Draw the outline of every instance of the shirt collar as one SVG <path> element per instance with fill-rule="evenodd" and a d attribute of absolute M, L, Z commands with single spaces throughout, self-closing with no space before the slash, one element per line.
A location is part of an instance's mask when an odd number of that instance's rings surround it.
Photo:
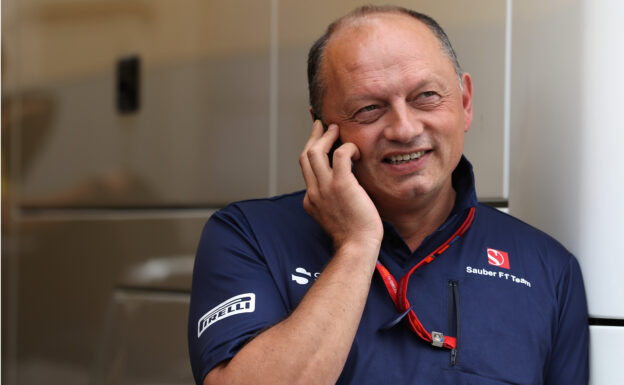
<path fill-rule="evenodd" d="M 478 204 L 475 187 L 475 183 L 472 165 L 463 154 L 459 163 L 453 172 L 452 177 L 452 185 L 456 192 L 456 200 L 452 211 L 450 217 Z"/>

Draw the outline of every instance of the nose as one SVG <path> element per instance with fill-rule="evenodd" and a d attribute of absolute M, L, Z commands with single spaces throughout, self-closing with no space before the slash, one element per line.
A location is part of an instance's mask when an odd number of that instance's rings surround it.
<path fill-rule="evenodd" d="M 409 108 L 404 101 L 392 106 L 392 113 L 391 118 L 384 130 L 384 135 L 387 140 L 404 143 L 410 143 L 416 137 L 422 133 L 424 129 L 424 123 L 410 113 Z"/>

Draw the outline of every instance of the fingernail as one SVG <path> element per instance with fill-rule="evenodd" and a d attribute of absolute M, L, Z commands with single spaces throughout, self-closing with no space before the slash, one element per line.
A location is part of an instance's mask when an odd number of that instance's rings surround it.
<path fill-rule="evenodd" d="M 337 128 L 337 125 L 335 124 L 330 124 L 328 128 L 328 130 L 333 130 Z"/>

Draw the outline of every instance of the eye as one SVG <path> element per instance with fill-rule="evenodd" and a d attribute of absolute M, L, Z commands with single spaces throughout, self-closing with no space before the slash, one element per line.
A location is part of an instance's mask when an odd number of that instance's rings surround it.
<path fill-rule="evenodd" d="M 378 106 L 374 105 L 371 105 L 367 106 L 358 110 L 357 114 L 372 111 L 378 108 Z"/>
<path fill-rule="evenodd" d="M 434 91 L 426 91 L 418 95 L 418 98 L 423 99 L 431 98 L 437 96 L 437 93 Z"/>
<path fill-rule="evenodd" d="M 440 104 L 441 100 L 441 96 L 435 91 L 426 91 L 419 94 L 412 100 L 411 104 L 416 108 L 424 110 L 429 110 L 434 109 Z"/>
<path fill-rule="evenodd" d="M 359 123 L 366 124 L 372 123 L 378 119 L 383 114 L 383 110 L 381 106 L 377 105 L 369 105 L 359 109 L 354 115 L 354 120 Z"/>

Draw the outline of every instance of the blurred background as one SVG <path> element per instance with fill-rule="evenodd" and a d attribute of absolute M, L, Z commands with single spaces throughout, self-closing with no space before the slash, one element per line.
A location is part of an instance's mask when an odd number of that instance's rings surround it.
<path fill-rule="evenodd" d="M 8 385 L 45 384 L 192 384 L 186 344 L 186 321 L 194 253 L 203 224 L 215 210 L 233 201 L 290 192 L 304 187 L 297 159 L 311 128 L 307 97 L 306 62 L 308 48 L 331 21 L 363 3 L 357 0 L 237 0 L 2 0 L 2 383 Z M 532 21 L 516 34 L 514 27 L 530 19 L 547 26 L 570 14 L 565 28 L 573 29 L 585 2 L 558 0 L 549 5 L 507 0 L 414 0 L 393 2 L 429 14 L 438 20 L 450 36 L 463 68 L 473 76 L 475 119 L 466 139 L 466 154 L 475 166 L 479 199 L 502 209 L 514 200 L 512 173 L 536 168 L 523 160 L 532 155 L 530 142 L 514 153 L 510 148 L 512 127 L 522 129 L 527 119 L 511 120 L 512 80 L 520 91 L 515 100 L 529 105 L 540 88 L 530 89 L 523 77 L 512 78 L 512 67 L 532 63 L 523 56 L 512 56 L 512 37 L 539 44 L 542 35 L 522 34 L 535 31 Z M 517 212 L 539 225 L 540 219 L 518 203 Z M 533 184 L 527 178 L 517 188 Z M 514 155 L 519 167 L 509 166 Z"/>

